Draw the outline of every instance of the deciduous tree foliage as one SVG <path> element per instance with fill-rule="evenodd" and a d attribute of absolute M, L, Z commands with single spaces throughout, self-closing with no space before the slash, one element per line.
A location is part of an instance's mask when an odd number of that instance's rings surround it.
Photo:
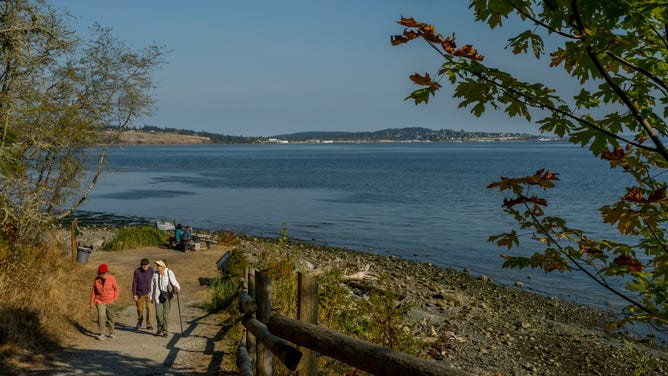
<path fill-rule="evenodd" d="M 539 82 L 527 82 L 501 70 L 484 64 L 483 53 L 468 44 L 458 48 L 455 37 L 444 37 L 432 26 L 406 17 L 397 22 L 405 27 L 402 34 L 390 38 L 393 45 L 422 39 L 445 59 L 435 75 L 415 74 L 409 78 L 421 87 L 407 97 L 417 104 L 424 103 L 442 87 L 440 82 L 447 80 L 453 88 L 453 96 L 477 117 L 489 109 L 505 111 L 511 117 L 519 116 L 537 125 L 540 132 L 559 136 L 590 151 L 593 156 L 609 161 L 611 167 L 633 177 L 634 184 L 619 194 L 619 200 L 599 208 L 602 219 L 618 230 L 625 242 L 589 238 L 583 229 L 569 227 L 565 218 L 546 215 L 547 200 L 539 196 L 541 191 L 554 188 L 558 173 L 542 170 L 521 178 L 504 177 L 488 186 L 509 193 L 503 204 L 504 210 L 515 218 L 519 228 L 489 238 L 500 246 L 510 249 L 519 245 L 521 236 L 518 231 L 530 232 L 529 239 L 537 242 L 542 250 L 531 255 L 503 255 L 505 268 L 541 268 L 547 271 L 581 271 L 628 302 L 624 319 L 617 322 L 647 322 L 664 331 L 668 322 L 668 270 L 666 178 L 668 155 L 664 142 L 667 135 L 668 95 L 668 7 L 665 1 L 618 0 L 606 1 L 572 0 L 526 1 L 518 0 L 474 0 L 469 2 L 477 22 L 485 23 L 492 29 L 501 27 L 508 19 L 527 27 L 508 40 L 508 47 L 520 59 L 535 59 L 544 64 L 546 72 L 563 71 L 581 87 L 576 93 L 562 93 Z M 624 278 L 627 290 L 617 290 L 610 286 L 610 278 Z"/>
<path fill-rule="evenodd" d="M 0 2 L 0 188 L 0 248 L 5 257 L 10 249 L 17 256 L 23 246 L 36 244 L 45 227 L 57 220 L 67 216 L 84 201 L 103 169 L 105 157 L 102 135 L 103 127 L 111 127 L 120 132 L 133 121 L 147 114 L 154 102 L 147 92 L 153 87 L 149 74 L 161 64 L 162 49 L 155 45 L 138 52 L 132 51 L 112 36 L 110 30 L 97 26 L 93 27 L 91 40 L 83 41 L 66 25 L 67 15 L 59 14 L 44 1 L 8 0 Z"/>

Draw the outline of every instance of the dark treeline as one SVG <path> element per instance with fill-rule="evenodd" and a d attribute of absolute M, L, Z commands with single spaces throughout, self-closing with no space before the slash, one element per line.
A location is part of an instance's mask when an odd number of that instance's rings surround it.
<path fill-rule="evenodd" d="M 526 134 L 495 132 L 497 133 L 479 132 L 470 132 L 462 130 L 457 131 L 446 129 L 438 130 L 416 127 L 409 127 L 405 128 L 394 128 L 371 132 L 322 132 L 318 131 L 287 134 L 274 136 L 274 138 L 292 141 L 326 140 L 339 141 L 363 141 L 367 142 L 386 141 L 421 141 L 440 142 L 486 140 L 530 140 L 537 139 L 538 136 Z"/>
<path fill-rule="evenodd" d="M 148 125 L 138 130 L 146 132 L 151 132 L 172 133 L 181 135 L 185 135 L 207 137 L 215 144 L 235 144 L 258 143 L 265 142 L 266 138 L 257 137 L 235 136 L 206 132 L 172 128 L 162 128 L 154 126 L 148 126 Z"/>

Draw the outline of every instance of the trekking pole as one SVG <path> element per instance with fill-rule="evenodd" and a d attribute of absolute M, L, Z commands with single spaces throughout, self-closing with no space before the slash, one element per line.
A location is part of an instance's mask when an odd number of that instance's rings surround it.
<path fill-rule="evenodd" d="M 179 294 L 180 293 L 176 292 L 179 315 L 180 324 L 182 336 L 183 336 L 184 333 L 183 328 L 181 312 L 180 302 L 179 298 Z"/>

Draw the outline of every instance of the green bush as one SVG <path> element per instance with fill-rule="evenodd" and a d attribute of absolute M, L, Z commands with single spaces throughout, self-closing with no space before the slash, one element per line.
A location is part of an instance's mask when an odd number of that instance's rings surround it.
<path fill-rule="evenodd" d="M 220 277 L 212 280 L 211 285 L 211 300 L 202 307 L 208 312 L 213 313 L 222 311 L 231 307 L 234 301 L 238 296 L 238 279 L 244 277 L 244 272 L 247 265 L 247 260 L 245 254 L 241 251 L 237 249 L 233 249 L 230 253 L 230 258 L 228 266 L 229 276 L 223 276 L 221 272 Z"/>
<path fill-rule="evenodd" d="M 218 239 L 217 239 L 221 244 L 231 246 L 235 246 L 239 244 L 240 240 L 238 236 L 235 232 L 231 231 L 227 230 L 229 231 L 225 231 L 218 235 Z"/>
<path fill-rule="evenodd" d="M 235 248 L 230 253 L 230 259 L 228 264 L 229 278 L 236 279 L 245 277 L 245 269 L 248 264 L 246 256 L 244 252 L 240 250 Z"/>
<path fill-rule="evenodd" d="M 105 243 L 103 247 L 105 251 L 115 251 L 152 246 L 164 246 L 166 241 L 164 232 L 152 226 L 144 225 L 140 226 L 129 226 L 121 228 L 116 235 L 111 241 Z"/>
<path fill-rule="evenodd" d="M 212 293 L 211 300 L 204 308 L 210 313 L 219 312 L 230 308 L 238 296 L 239 291 L 236 283 L 230 279 L 226 278 L 220 278 L 212 280 L 211 289 Z"/>
<path fill-rule="evenodd" d="M 385 290 L 381 292 L 373 292 L 369 294 L 368 300 L 364 300 L 365 306 L 365 316 L 369 317 L 371 329 L 368 333 L 368 340 L 399 351 L 417 356 L 419 350 L 414 338 L 408 333 L 400 328 L 407 323 L 407 318 L 413 305 L 400 302 L 399 296 L 390 290 Z M 381 279 L 380 285 L 384 285 Z"/>

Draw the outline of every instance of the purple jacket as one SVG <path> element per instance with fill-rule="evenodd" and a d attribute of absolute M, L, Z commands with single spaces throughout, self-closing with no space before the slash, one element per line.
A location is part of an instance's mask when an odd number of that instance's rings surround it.
<path fill-rule="evenodd" d="M 151 289 L 151 283 L 154 272 L 153 268 L 150 265 L 145 272 L 140 266 L 134 271 L 132 287 L 132 296 L 143 296 L 150 293 Z"/>

